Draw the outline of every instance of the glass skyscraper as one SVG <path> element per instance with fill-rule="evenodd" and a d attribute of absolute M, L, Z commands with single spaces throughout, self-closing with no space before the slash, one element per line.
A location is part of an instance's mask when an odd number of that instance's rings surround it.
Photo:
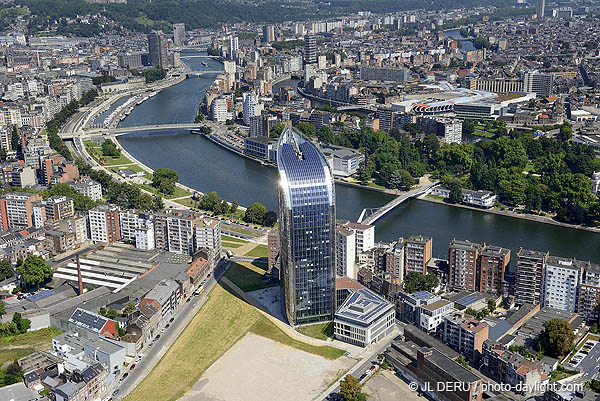
<path fill-rule="evenodd" d="M 279 139 L 277 154 L 277 161 L 280 178 L 279 193 L 279 222 L 281 271 L 284 306 L 289 323 L 293 325 L 332 320 L 335 312 L 335 265 L 334 261 L 335 211 L 335 201 L 334 184 L 331 170 L 320 150 L 293 128 L 286 128 Z"/>

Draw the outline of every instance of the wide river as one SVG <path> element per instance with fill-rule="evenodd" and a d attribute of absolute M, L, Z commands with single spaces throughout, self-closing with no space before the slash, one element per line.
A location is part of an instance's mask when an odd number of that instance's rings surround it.
<path fill-rule="evenodd" d="M 537 250 L 549 250 L 552 255 L 569 257 L 600 262 L 600 234 L 460 208 L 419 200 L 412 200 L 401 205 L 376 222 L 376 238 L 380 241 L 390 241 L 415 234 L 421 234 L 433 237 L 434 257 L 446 257 L 448 244 L 454 238 L 494 244 L 510 248 L 515 253 L 522 247 Z M 168 167 L 177 171 L 182 183 L 203 192 L 216 191 L 220 196 L 229 201 L 237 200 L 242 206 L 258 201 L 275 211 L 277 207 L 277 173 L 275 169 L 261 165 L 232 153 L 211 142 L 202 136 L 189 134 L 187 130 L 167 130 L 169 131 L 140 132 L 119 137 L 120 143 L 136 158 L 151 168 Z M 177 85 L 166 89 L 137 107 L 132 112 L 119 126 L 123 127 L 156 124 L 193 122 L 198 105 L 215 76 L 204 76 L 199 78 L 190 78 Z M 336 184 L 337 218 L 357 220 L 363 208 L 376 208 L 386 203 L 391 199 L 390 195 L 368 190 Z M 182 53 L 182 60 L 188 64 L 192 70 L 206 69 L 211 70 L 222 69 L 222 65 L 213 59 L 184 57 L 199 54 L 188 50 Z M 208 66 L 201 65 L 203 60 Z"/>

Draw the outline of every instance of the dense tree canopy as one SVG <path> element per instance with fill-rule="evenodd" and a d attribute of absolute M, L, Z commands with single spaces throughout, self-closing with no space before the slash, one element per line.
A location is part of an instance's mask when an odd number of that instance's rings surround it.
<path fill-rule="evenodd" d="M 404 290 L 408 293 L 412 293 L 420 291 L 432 291 L 439 285 L 439 281 L 437 277 L 430 273 L 424 275 L 420 273 L 414 272 L 410 272 L 405 276 L 404 283 Z"/>
<path fill-rule="evenodd" d="M 545 354 L 560 359 L 570 352 L 574 344 L 575 335 L 568 321 L 561 318 L 554 318 L 554 319 L 544 322 L 544 329 L 539 337 L 539 345 Z"/>
<path fill-rule="evenodd" d="M 152 178 L 152 186 L 157 189 L 161 193 L 170 195 L 174 193 L 175 191 L 176 184 L 178 180 L 178 176 L 177 172 L 171 169 L 167 168 L 159 168 L 154 171 Z"/>
<path fill-rule="evenodd" d="M 37 286 L 44 282 L 52 277 L 54 271 L 46 262 L 43 257 L 31 254 L 29 254 L 26 258 L 22 265 L 18 266 L 16 270 L 21 276 L 21 277 L 28 285 Z"/>

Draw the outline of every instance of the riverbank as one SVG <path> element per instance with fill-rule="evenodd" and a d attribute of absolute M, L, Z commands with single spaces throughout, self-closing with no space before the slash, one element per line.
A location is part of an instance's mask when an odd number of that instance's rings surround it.
<path fill-rule="evenodd" d="M 588 231 L 596 233 L 600 233 L 600 228 L 582 226 L 565 223 L 554 220 L 548 217 L 533 215 L 521 214 L 506 210 L 501 210 L 497 208 L 484 209 L 472 206 L 461 204 L 453 204 L 446 202 L 442 199 L 428 195 L 423 195 L 417 198 L 417 199 L 440 204 L 452 207 L 456 207 L 471 210 L 499 215 L 531 221 L 539 223 L 550 224 L 568 228 Z"/>

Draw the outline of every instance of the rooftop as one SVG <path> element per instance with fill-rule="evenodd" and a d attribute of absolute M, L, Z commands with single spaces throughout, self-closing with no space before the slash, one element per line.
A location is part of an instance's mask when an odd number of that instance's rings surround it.
<path fill-rule="evenodd" d="M 389 311 L 393 309 L 393 305 L 369 289 L 364 288 L 358 290 L 351 294 L 338 310 L 335 315 L 335 319 L 342 319 L 360 325 L 367 326 Z"/>

